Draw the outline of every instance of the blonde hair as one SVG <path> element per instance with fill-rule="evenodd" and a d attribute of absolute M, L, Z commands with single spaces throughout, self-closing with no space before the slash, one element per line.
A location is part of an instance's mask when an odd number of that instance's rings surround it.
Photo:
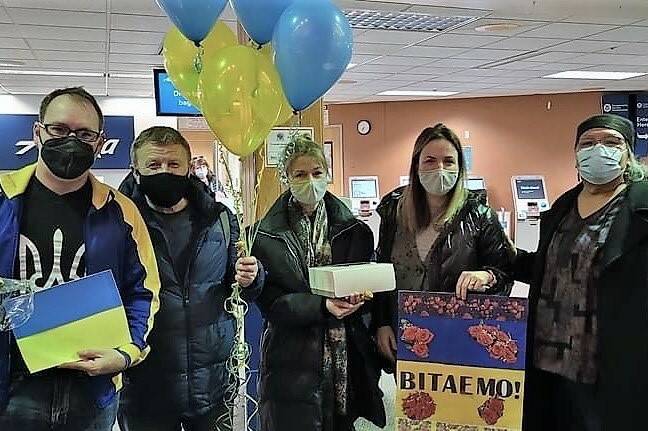
<path fill-rule="evenodd" d="M 305 156 L 311 157 L 321 163 L 325 171 L 328 172 L 329 167 L 322 145 L 312 140 L 308 135 L 296 133 L 290 137 L 289 142 L 284 151 L 280 159 L 279 165 L 279 169 L 282 181 L 287 184 L 290 178 L 290 169 L 294 161 L 300 157 Z"/>
<path fill-rule="evenodd" d="M 437 226 L 441 227 L 451 222 L 463 208 L 468 197 L 468 193 L 464 185 L 466 174 L 465 162 L 460 141 L 457 135 L 451 129 L 440 123 L 432 127 L 425 128 L 416 140 L 412 154 L 409 175 L 410 181 L 399 204 L 399 214 L 404 225 L 410 232 L 418 232 L 426 228 L 433 223 Z M 457 151 L 458 157 L 459 173 L 456 185 L 449 193 L 449 199 L 443 212 L 433 221 L 427 199 L 427 193 L 420 181 L 418 173 L 420 157 L 425 147 L 432 141 L 442 139 L 449 141 Z"/>

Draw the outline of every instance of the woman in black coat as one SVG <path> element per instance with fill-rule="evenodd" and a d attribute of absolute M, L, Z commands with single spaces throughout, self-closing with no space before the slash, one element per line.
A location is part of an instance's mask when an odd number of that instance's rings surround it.
<path fill-rule="evenodd" d="M 394 263 L 398 290 L 453 292 L 464 299 L 468 291 L 497 294 L 508 294 L 512 285 L 511 271 L 515 253 L 494 212 L 464 188 L 466 169 L 460 141 L 456 134 L 442 124 L 424 129 L 415 143 L 410 168 L 410 185 L 396 190 L 385 197 L 378 208 L 381 220 L 378 261 Z M 380 350 L 388 361 L 384 366 L 390 371 L 395 364 L 397 321 L 398 316 L 396 291 L 376 295 L 373 325 L 377 328 L 377 340 Z"/>
<path fill-rule="evenodd" d="M 295 137 L 287 148 L 284 166 L 290 190 L 281 196 L 260 223 L 253 253 L 263 262 L 267 272 L 266 285 L 257 301 L 265 320 L 261 351 L 259 403 L 262 431 L 350 431 L 357 417 L 364 417 L 379 426 L 385 426 L 385 415 L 378 383 L 380 370 L 367 327 L 363 322 L 364 299 L 360 294 L 346 299 L 328 299 L 311 293 L 308 276 L 308 267 L 369 261 L 372 255 L 373 235 L 367 226 L 356 219 L 340 200 L 327 192 L 327 164 L 321 146 L 304 137 Z M 364 291 L 365 286 L 358 286 L 358 291 Z"/>
<path fill-rule="evenodd" d="M 632 430 L 644 429 L 648 381 L 648 247 L 648 188 L 645 171 L 633 155 L 635 131 L 631 122 L 618 116 L 600 115 L 588 119 L 578 127 L 575 155 L 581 184 L 561 196 L 541 218 L 539 247 L 536 253 L 517 252 L 516 279 L 530 283 L 530 318 L 527 354 L 528 359 L 524 418 L 526 431 L 554 430 L 581 431 Z"/>

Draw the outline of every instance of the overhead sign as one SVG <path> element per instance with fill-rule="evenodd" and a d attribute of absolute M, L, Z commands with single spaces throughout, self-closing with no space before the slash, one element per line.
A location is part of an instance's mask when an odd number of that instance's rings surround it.
<path fill-rule="evenodd" d="M 636 123 L 635 121 L 636 132 L 635 155 L 640 158 L 648 157 L 648 93 L 637 94 L 636 115 Z"/>
<path fill-rule="evenodd" d="M 186 99 L 174 85 L 167 73 L 163 70 L 156 69 L 154 72 L 154 81 L 157 116 L 198 116 L 202 115 L 200 111 Z"/>
<path fill-rule="evenodd" d="M 37 147 L 33 139 L 33 125 L 38 119 L 38 115 L 20 114 L 0 114 L 0 135 L 3 139 L 0 143 L 0 170 L 15 170 L 36 161 L 38 153 Z M 128 169 L 130 162 L 130 147 L 134 139 L 134 116 L 106 116 L 104 120 L 104 128 L 106 135 L 106 140 L 99 153 L 93 169 Z"/>
<path fill-rule="evenodd" d="M 630 119 L 630 114 L 629 110 L 630 98 L 628 94 L 606 94 L 602 96 L 602 112 L 608 114 L 613 114 L 621 116 Z"/>

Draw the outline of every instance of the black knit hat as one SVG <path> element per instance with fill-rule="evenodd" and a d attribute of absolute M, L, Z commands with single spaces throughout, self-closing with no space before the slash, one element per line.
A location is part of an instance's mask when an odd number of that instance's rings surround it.
<path fill-rule="evenodd" d="M 614 130 L 622 134 L 630 148 L 634 150 L 635 140 L 635 131 L 633 123 L 627 119 L 617 115 L 607 114 L 593 116 L 583 122 L 578 126 L 577 133 L 577 142 L 584 133 L 589 130 L 599 128 Z"/>

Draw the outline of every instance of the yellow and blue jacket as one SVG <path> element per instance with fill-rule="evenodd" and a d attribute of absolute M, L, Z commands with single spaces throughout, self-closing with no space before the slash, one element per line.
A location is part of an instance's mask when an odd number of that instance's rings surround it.
<path fill-rule="evenodd" d="M 150 349 L 147 343 L 147 338 L 153 327 L 154 315 L 159 307 L 160 282 L 156 260 L 147 228 L 136 206 L 122 194 L 90 176 L 92 191 L 92 205 L 84 224 L 84 238 L 86 250 L 86 271 L 88 275 L 111 269 L 119 290 L 129 325 L 132 343 L 118 348 L 130 357 L 131 365 L 135 365 L 146 357 Z M 19 170 L 0 176 L 0 277 L 13 278 L 14 266 L 19 245 L 20 225 L 24 193 L 35 172 L 36 165 L 30 165 Z M 92 390 L 99 407 L 105 407 L 111 403 L 122 386 L 122 375 L 90 377 Z M 11 361 L 10 332 L 0 332 L 0 412 L 8 401 Z"/>

